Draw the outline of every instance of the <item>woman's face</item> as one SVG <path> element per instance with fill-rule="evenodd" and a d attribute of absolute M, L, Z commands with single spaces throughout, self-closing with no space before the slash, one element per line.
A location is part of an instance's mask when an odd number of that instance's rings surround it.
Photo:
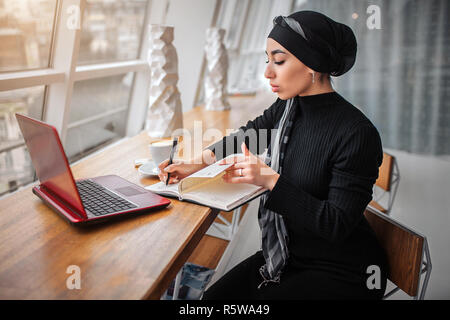
<path fill-rule="evenodd" d="M 270 80 L 270 84 L 273 92 L 277 93 L 278 97 L 283 100 L 286 100 L 295 96 L 304 94 L 309 90 L 312 84 L 312 74 L 313 70 L 304 65 L 303 63 L 277 42 L 271 38 L 267 38 L 267 42 L 266 53 L 268 58 L 267 65 L 264 76 Z"/>

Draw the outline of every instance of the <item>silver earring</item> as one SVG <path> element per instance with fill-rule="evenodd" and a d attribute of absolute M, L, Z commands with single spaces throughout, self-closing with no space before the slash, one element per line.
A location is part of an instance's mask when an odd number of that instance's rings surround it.
<path fill-rule="evenodd" d="M 315 72 L 313 72 L 312 75 L 312 83 L 315 83 Z"/>

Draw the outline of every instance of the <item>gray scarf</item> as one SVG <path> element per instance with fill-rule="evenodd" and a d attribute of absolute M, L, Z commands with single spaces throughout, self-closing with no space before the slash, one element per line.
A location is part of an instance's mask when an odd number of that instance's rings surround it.
<path fill-rule="evenodd" d="M 258 290 L 264 284 L 271 282 L 279 283 L 280 279 L 281 273 L 288 260 L 289 254 L 287 245 L 289 240 L 288 233 L 282 216 L 279 214 L 264 207 L 266 201 L 268 197 L 268 193 L 261 196 L 258 217 L 259 224 L 262 232 L 262 250 L 265 260 L 265 264 L 259 269 L 260 273 L 263 278 L 263 282 L 258 286 Z M 272 154 L 267 156 L 266 160 L 266 164 L 270 166 L 273 170 L 281 174 L 284 155 L 292 126 L 295 113 L 296 106 L 294 102 L 295 97 L 287 100 L 284 112 L 279 122 L 277 133 L 271 151 Z"/>

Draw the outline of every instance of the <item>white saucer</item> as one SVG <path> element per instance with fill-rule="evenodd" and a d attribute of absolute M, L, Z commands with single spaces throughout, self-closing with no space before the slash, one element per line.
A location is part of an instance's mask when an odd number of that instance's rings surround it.
<path fill-rule="evenodd" d="M 152 160 L 140 166 L 138 170 L 139 172 L 140 173 L 144 175 L 157 176 L 159 173 L 159 169 Z"/>

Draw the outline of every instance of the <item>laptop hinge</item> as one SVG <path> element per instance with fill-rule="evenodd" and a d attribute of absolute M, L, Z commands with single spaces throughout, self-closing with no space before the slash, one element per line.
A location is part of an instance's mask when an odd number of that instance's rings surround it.
<path fill-rule="evenodd" d="M 59 202 L 64 205 L 64 207 L 68 210 L 70 210 L 70 213 L 78 217 L 79 218 L 84 220 L 87 219 L 87 214 L 86 212 L 86 217 L 79 213 L 77 209 L 76 209 L 58 196 L 57 194 L 53 192 L 42 184 L 40 184 L 39 187 L 41 190 L 43 192 L 49 195 L 54 198 Z"/>

